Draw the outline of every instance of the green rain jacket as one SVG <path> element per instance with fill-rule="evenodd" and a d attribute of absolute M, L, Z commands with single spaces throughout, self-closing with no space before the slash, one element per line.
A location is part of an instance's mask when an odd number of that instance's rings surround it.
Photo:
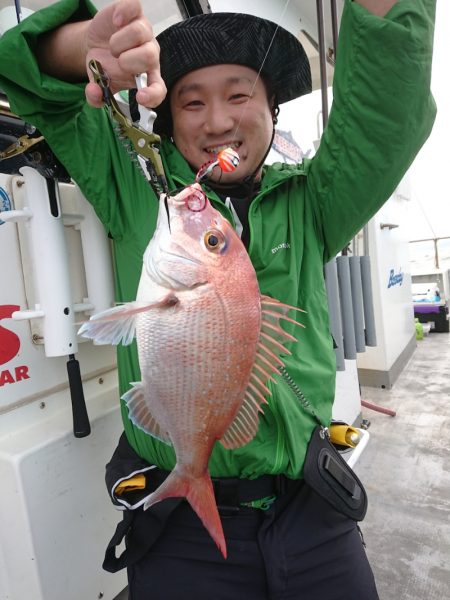
<path fill-rule="evenodd" d="M 301 318 L 306 328 L 299 333 L 300 342 L 291 346 L 292 356 L 286 358 L 287 370 L 324 424 L 329 424 L 335 389 L 335 359 L 329 325 L 322 266 L 337 254 L 387 200 L 431 131 L 435 110 L 430 85 L 435 0 L 400 0 L 384 19 L 375 17 L 359 5 L 347 0 L 342 18 L 331 115 L 315 158 L 298 165 L 277 164 L 264 168 L 261 190 L 249 208 L 250 240 L 248 251 L 258 276 L 261 292 L 307 311 Z M 12 110 L 41 130 L 52 148 L 94 207 L 114 243 L 117 302 L 128 302 L 135 298 L 145 248 L 156 226 L 157 203 L 153 193 L 114 135 L 106 111 L 92 108 L 85 102 L 84 85 L 64 83 L 39 72 L 33 53 L 38 35 L 67 21 L 89 18 L 94 8 L 76 0 L 65 0 L 32 15 L 0 39 L 0 86 L 8 95 Z M 244 447 L 228 451 L 217 442 L 210 461 L 211 476 L 236 476 L 252 478 L 265 474 L 283 473 L 294 478 L 301 476 L 306 448 L 316 423 L 281 376 L 264 410 L 256 437 Z M 138 429 L 129 421 L 126 407 L 122 401 L 123 422 L 129 441 L 140 456 L 166 470 L 174 466 L 174 450 Z M 171 187 L 192 183 L 195 175 L 173 145 L 166 139 L 161 149 Z M 136 346 L 118 348 L 120 394 L 129 389 L 129 383 L 140 379 Z M 207 192 L 214 205 L 232 222 L 232 215 L 213 192 Z"/>

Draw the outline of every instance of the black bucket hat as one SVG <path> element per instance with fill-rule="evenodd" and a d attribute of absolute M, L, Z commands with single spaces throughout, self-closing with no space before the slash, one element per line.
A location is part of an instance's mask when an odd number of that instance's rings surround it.
<path fill-rule="evenodd" d="M 294 99 L 311 91 L 311 75 L 309 62 L 305 50 L 297 38 L 289 32 L 271 21 L 248 14 L 223 12 L 198 15 L 175 24 L 160 33 L 157 38 L 161 51 L 160 55 L 161 73 L 169 92 L 177 80 L 188 73 L 197 69 L 218 64 L 236 64 L 246 66 L 260 73 L 279 104 Z M 161 133 L 170 133 L 171 127 L 168 97 L 157 110 L 158 118 L 155 122 L 155 130 Z"/>

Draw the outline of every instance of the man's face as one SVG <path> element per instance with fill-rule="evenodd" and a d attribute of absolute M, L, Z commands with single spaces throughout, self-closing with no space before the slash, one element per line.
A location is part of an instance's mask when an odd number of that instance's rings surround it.
<path fill-rule="evenodd" d="M 264 83 L 254 70 L 243 66 L 226 64 L 206 67 L 193 71 L 183 77 L 174 85 L 170 98 L 173 123 L 173 138 L 178 149 L 196 171 L 205 163 L 215 158 L 218 152 L 227 147 L 233 148 L 239 153 L 240 163 L 235 172 L 222 174 L 219 168 L 214 169 L 211 179 L 225 183 L 236 182 L 253 173 L 258 166 L 269 146 L 273 127 L 272 115 Z"/>

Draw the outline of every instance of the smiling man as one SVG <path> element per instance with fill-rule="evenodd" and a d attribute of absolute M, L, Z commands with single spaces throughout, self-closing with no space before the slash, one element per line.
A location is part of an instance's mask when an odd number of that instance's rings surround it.
<path fill-rule="evenodd" d="M 135 87 L 135 73 L 148 73 L 148 87 L 137 91 L 136 100 L 147 107 L 160 104 L 155 125 L 162 137 L 161 153 L 171 190 L 193 183 L 197 169 L 227 145 L 239 152 L 240 164 L 234 173 L 214 173 L 204 186 L 211 201 L 239 230 L 255 268 L 261 292 L 307 311 L 301 342 L 292 346 L 292 355 L 285 358 L 286 372 L 276 380 L 254 439 L 243 447 L 228 451 L 217 442 L 209 464 L 228 546 L 228 558 L 225 562 L 187 502 L 165 501 L 143 512 L 143 498 L 165 478 L 174 465 L 173 449 L 139 429 L 130 421 L 125 404 L 121 403 L 124 432 L 107 470 L 107 483 L 114 504 L 124 510 L 124 520 L 110 544 L 104 565 L 110 571 L 127 566 L 132 600 L 290 599 L 335 600 L 347 597 L 376 600 L 377 591 L 356 524 L 303 481 L 303 469 L 311 435 L 318 422 L 328 425 L 335 391 L 335 365 L 322 266 L 340 251 L 390 196 L 431 130 L 435 112 L 430 86 L 435 0 L 346 0 L 342 18 L 331 115 L 315 158 L 300 164 L 263 166 L 274 132 L 279 105 L 311 91 L 311 79 L 307 56 L 296 38 L 277 24 L 249 15 L 229 13 L 201 15 L 174 25 L 155 38 L 138 0 L 121 0 L 97 13 L 81 0 L 64 0 L 31 16 L 0 40 L 0 85 L 8 94 L 13 110 L 38 127 L 92 204 L 114 241 L 117 278 L 117 302 L 135 299 L 143 253 L 156 225 L 157 201 L 114 135 L 106 111 L 91 108 L 103 106 L 101 89 L 87 80 L 86 64 L 92 57 L 100 60 L 111 81 L 113 91 Z M 135 348 L 117 349 L 121 395 L 140 377 Z M 113 550 L 125 534 L 128 547 L 118 560 Z"/>
<path fill-rule="evenodd" d="M 215 171 L 214 176 L 224 183 L 238 182 L 245 177 L 253 174 L 260 181 L 262 170 L 261 158 L 265 156 L 270 146 L 273 128 L 274 106 L 274 98 L 269 98 L 263 80 L 257 76 L 257 72 L 245 66 L 225 64 L 201 68 L 187 74 L 174 84 L 170 97 L 170 107 L 173 123 L 173 138 L 176 146 L 195 170 L 216 155 L 221 150 L 227 147 L 235 149 L 239 153 L 240 161 L 237 171 L 221 174 Z"/>

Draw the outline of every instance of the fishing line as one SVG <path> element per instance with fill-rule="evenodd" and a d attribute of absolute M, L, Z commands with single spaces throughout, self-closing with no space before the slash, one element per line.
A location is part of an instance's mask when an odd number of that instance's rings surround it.
<path fill-rule="evenodd" d="M 417 199 L 417 203 L 419 207 L 422 212 L 425 219 L 432 233 L 434 239 L 436 239 L 436 235 L 431 224 L 425 211 L 418 197 Z"/>
<path fill-rule="evenodd" d="M 266 61 L 272 45 L 285 13 L 290 2 L 290 0 L 286 0 L 283 10 L 279 19 L 276 25 L 276 27 L 271 39 L 269 45 L 262 62 L 252 87 L 250 93 L 249 97 L 244 105 L 239 121 L 233 135 L 233 140 L 236 136 L 238 131 L 246 110 L 248 106 L 250 100 L 252 96 L 262 70 Z"/>

